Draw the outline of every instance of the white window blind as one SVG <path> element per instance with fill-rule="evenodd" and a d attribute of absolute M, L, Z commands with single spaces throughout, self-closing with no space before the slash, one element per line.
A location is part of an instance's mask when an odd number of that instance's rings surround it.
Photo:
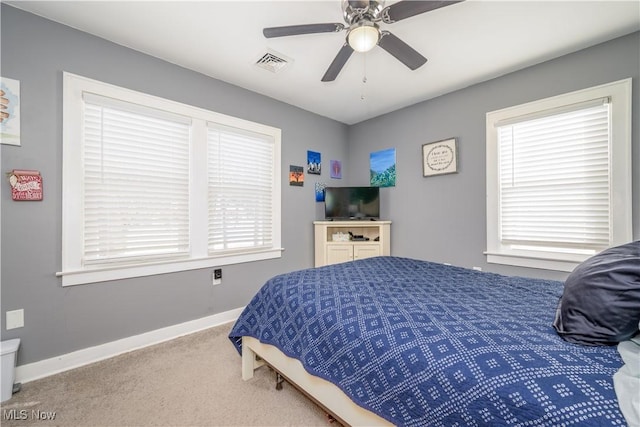
<path fill-rule="evenodd" d="M 187 256 L 189 249 L 189 159 L 190 119 L 173 114 L 105 97 L 85 93 L 83 113 L 83 198 L 84 204 L 83 221 L 83 264 L 130 261 L 146 259 Z"/>
<path fill-rule="evenodd" d="M 63 286 L 102 282 L 280 258 L 282 254 L 281 242 L 280 129 L 64 72 L 63 77 L 63 173 L 62 270 L 56 274 L 61 277 Z"/>
<path fill-rule="evenodd" d="M 499 167 L 499 190 L 500 238 L 503 244 L 520 245 L 527 247 L 559 248 L 566 251 L 590 249 L 599 250 L 608 247 L 611 241 L 610 206 L 610 122 L 609 105 L 604 99 L 597 102 L 589 102 L 558 110 L 497 124 Z"/>
<path fill-rule="evenodd" d="M 274 181 L 274 158 L 276 154 L 273 136 L 227 126 L 208 124 L 207 136 L 208 188 L 208 248 L 210 255 L 241 250 L 257 250 L 274 248 L 274 199 L 275 190 Z"/>

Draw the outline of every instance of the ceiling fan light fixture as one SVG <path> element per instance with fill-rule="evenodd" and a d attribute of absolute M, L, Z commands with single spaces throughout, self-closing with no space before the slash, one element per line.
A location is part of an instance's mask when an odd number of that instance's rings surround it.
<path fill-rule="evenodd" d="M 348 43 L 355 52 L 367 52 L 374 48 L 378 43 L 380 36 L 380 32 L 378 26 L 374 23 L 367 21 L 362 21 L 350 29 L 347 38 Z"/>

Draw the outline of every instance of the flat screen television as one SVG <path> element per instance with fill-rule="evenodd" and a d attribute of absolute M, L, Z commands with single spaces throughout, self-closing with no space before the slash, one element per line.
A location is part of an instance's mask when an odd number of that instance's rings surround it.
<path fill-rule="evenodd" d="M 325 218 L 328 220 L 372 220 L 379 219 L 380 215 L 380 206 L 379 187 L 325 187 Z"/>

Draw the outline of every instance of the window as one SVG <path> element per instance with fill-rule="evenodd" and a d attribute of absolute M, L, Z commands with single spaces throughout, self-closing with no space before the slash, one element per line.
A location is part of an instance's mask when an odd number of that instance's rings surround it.
<path fill-rule="evenodd" d="M 280 257 L 280 130 L 65 73 L 64 78 L 63 203 L 63 267 L 61 273 L 63 286 L 133 277 Z"/>
<path fill-rule="evenodd" d="M 164 117 L 158 112 L 124 103 L 115 103 L 108 99 L 85 93 L 83 97 L 84 107 L 82 161 L 84 172 L 82 178 L 83 184 L 83 260 L 86 265 L 94 265 L 168 257 L 189 256 L 189 193 L 189 167 L 190 121 L 183 118 Z"/>
<path fill-rule="evenodd" d="M 208 247 L 210 254 L 228 251 L 243 250 L 247 248 L 268 248 L 272 246 L 274 237 L 272 227 L 266 226 L 274 213 L 271 198 L 271 184 L 274 180 L 274 173 L 272 165 L 274 161 L 270 141 L 261 135 L 239 132 L 235 129 L 217 125 L 209 125 L 207 134 L 208 152 L 208 210 L 209 214 Z"/>
<path fill-rule="evenodd" d="M 571 271 L 580 261 L 610 246 L 631 241 L 631 79 L 621 81 L 497 111 L 487 113 L 487 262 L 564 271 Z"/>

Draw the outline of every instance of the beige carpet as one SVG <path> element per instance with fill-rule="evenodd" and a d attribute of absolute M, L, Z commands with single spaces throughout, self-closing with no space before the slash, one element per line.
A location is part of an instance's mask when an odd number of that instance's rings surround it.
<path fill-rule="evenodd" d="M 232 325 L 228 324 L 115 357 L 107 360 L 25 384 L 20 392 L 2 405 L 1 426 L 203 426 L 325 426 L 329 424 L 324 412 L 286 382 L 282 391 L 275 390 L 275 374 L 266 367 L 258 369 L 253 379 L 245 382 L 241 378 L 241 360 L 227 336 Z M 55 411 L 55 417 L 52 421 L 37 419 L 49 417 Z"/>

